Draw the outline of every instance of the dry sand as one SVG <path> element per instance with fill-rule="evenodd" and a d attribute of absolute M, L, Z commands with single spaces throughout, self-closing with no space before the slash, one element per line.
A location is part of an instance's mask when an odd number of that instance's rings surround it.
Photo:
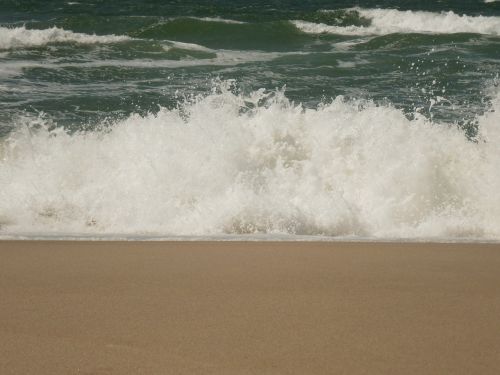
<path fill-rule="evenodd" d="M 0 245 L 0 374 L 121 374 L 482 374 L 500 374 L 500 245 L 471 244 L 298 243 L 198 242 L 28 242 L 2 241 Z"/>

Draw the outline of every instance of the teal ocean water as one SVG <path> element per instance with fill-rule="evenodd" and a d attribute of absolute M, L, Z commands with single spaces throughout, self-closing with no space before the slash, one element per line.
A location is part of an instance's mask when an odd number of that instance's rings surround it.
<path fill-rule="evenodd" d="M 280 238 L 315 236 L 328 238 L 500 240 L 500 96 L 500 2 L 488 0 L 448 1 L 362 1 L 318 0 L 232 1 L 4 0 L 0 2 L 0 235 L 153 236 L 196 236 Z"/>

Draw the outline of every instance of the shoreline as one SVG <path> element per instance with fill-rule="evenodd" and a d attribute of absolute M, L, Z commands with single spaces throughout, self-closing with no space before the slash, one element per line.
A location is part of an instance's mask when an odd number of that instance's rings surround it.
<path fill-rule="evenodd" d="M 46 241 L 97 242 L 188 242 L 199 243 L 216 242 L 253 243 L 257 242 L 272 243 L 330 243 L 334 244 L 351 243 L 367 244 L 374 243 L 385 243 L 389 244 L 393 243 L 410 244 L 496 244 L 500 245 L 500 239 L 492 238 L 458 238 L 451 237 L 435 238 L 431 237 L 399 238 L 347 237 L 314 236 L 302 235 L 223 235 L 199 236 L 130 235 L 110 234 L 109 235 L 63 234 L 46 235 L 42 234 L 0 234 L 0 242 L 19 241 Z"/>
<path fill-rule="evenodd" d="M 496 374 L 500 365 L 500 271 L 500 244 L 454 243 L 265 242 L 117 241 L 0 241 L 0 361 L 0 374 L 13 374 L 259 374 Z"/>

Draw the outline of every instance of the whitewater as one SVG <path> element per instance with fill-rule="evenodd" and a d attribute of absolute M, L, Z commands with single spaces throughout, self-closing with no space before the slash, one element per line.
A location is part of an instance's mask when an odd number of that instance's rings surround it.
<path fill-rule="evenodd" d="M 110 0 L 93 4 L 55 0 L 45 3 L 2 2 L 0 14 L 0 238 L 69 238 L 300 239 L 464 241 L 500 241 L 500 130 L 498 81 L 500 72 L 500 10 L 498 1 L 410 3 L 381 0 L 377 6 L 362 0 L 353 8 L 343 0 L 321 0 L 299 3 L 280 0 L 271 4 L 217 0 L 206 6 L 190 0 L 138 2 Z"/>
<path fill-rule="evenodd" d="M 384 35 L 396 33 L 427 33 L 440 34 L 463 33 L 473 33 L 491 35 L 500 35 L 500 17 L 458 15 L 452 11 L 438 13 L 422 11 L 402 11 L 395 9 L 373 9 L 353 8 L 346 10 L 355 12 L 361 17 L 369 20 L 370 24 L 367 26 L 358 26 L 354 25 L 346 26 L 341 26 L 329 25 L 322 23 L 316 23 L 299 20 L 293 21 L 294 25 L 303 32 L 316 34 L 323 33 L 327 33 L 345 35 Z"/>
<path fill-rule="evenodd" d="M 354 12 L 363 19 L 369 20 L 370 24 L 366 26 L 347 25 L 339 26 L 293 19 L 292 24 L 304 33 L 319 34 L 326 33 L 342 35 L 384 35 L 398 33 L 435 33 L 439 34 L 460 33 L 473 33 L 500 36 L 500 17 L 475 16 L 459 15 L 451 11 L 439 13 L 420 11 L 402 11 L 394 9 L 374 9 L 352 8 L 345 12 Z M 50 28 L 42 29 L 29 29 L 25 26 L 9 27 L 0 27 L 0 50 L 43 46 L 55 43 L 102 44 L 126 42 L 136 39 L 126 35 L 102 35 L 79 33 L 55 26 Z M 212 23 L 220 23 L 232 25 L 246 25 L 244 22 L 220 18 L 198 17 L 191 17 L 190 19 Z M 185 43 L 177 41 L 166 41 L 171 45 L 203 51 L 212 51 L 211 49 L 192 43 Z M 328 13 L 328 9 L 321 12 Z M 169 23 L 168 20 L 161 23 Z"/>
<path fill-rule="evenodd" d="M 479 119 L 480 133 L 473 143 L 455 125 L 432 123 L 423 116 L 411 120 L 396 108 L 340 98 L 311 110 L 289 101 L 282 91 L 270 92 L 259 90 L 249 95 L 235 94 L 224 84 L 209 96 L 192 100 L 173 110 L 164 109 L 147 116 L 132 115 L 128 119 L 104 126 L 100 131 L 83 131 L 70 134 L 58 128 L 52 130 L 48 119 L 20 118 L 17 130 L 1 143 L 0 170 L 0 229 L 3 234 L 55 233 L 210 236 L 225 235 L 285 234 L 342 237 L 399 238 L 403 239 L 436 238 L 500 239 L 500 177 L 497 164 L 500 157 L 499 100 L 495 99 L 492 109 Z"/>
<path fill-rule="evenodd" d="M 128 36 L 106 35 L 102 36 L 96 35 L 90 35 L 82 33 L 77 33 L 56 27 L 38 30 L 36 29 L 28 29 L 24 26 L 19 27 L 0 27 L 0 50 L 5 49 L 11 49 L 25 47 L 37 47 L 46 45 L 52 43 L 56 43 L 71 42 L 81 44 L 112 43 L 121 42 L 131 40 Z"/>

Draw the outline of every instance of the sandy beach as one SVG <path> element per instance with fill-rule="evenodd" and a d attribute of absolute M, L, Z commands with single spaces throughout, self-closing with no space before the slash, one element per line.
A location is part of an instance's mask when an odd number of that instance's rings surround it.
<path fill-rule="evenodd" d="M 0 248 L 0 374 L 9 374 L 282 374 L 498 374 L 500 366 L 500 246 L 496 244 L 447 244 L 260 242 L 124 242 L 2 241 Z"/>

